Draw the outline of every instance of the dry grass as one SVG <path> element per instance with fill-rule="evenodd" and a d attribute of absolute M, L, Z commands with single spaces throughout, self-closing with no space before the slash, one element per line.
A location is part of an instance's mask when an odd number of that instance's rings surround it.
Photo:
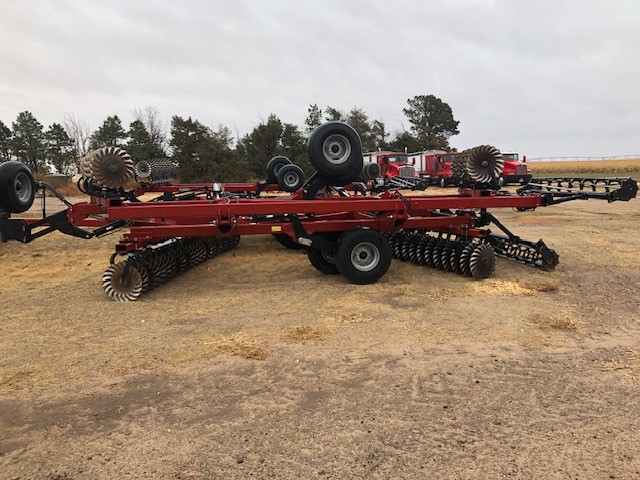
<path fill-rule="evenodd" d="M 340 323 L 350 325 L 368 323 L 372 321 L 372 318 L 364 315 L 363 313 L 353 313 L 349 314 L 340 314 L 333 319 Z"/>
<path fill-rule="evenodd" d="M 523 296 L 534 295 L 541 293 L 548 293 L 557 292 L 560 288 L 559 283 L 554 280 L 533 280 L 522 282 L 516 281 L 494 280 L 487 280 L 473 284 L 472 288 L 475 293 L 481 293 L 489 295 Z"/>
<path fill-rule="evenodd" d="M 604 362 L 600 364 L 599 368 L 603 371 L 610 371 L 626 369 L 630 369 L 633 368 L 629 365 L 625 363 L 620 363 L 620 362 L 616 360 L 612 360 L 610 361 Z"/>
<path fill-rule="evenodd" d="M 316 326 L 309 324 L 304 324 L 300 325 L 295 325 L 286 330 L 282 333 L 282 337 L 286 340 L 292 342 L 304 342 L 313 340 L 314 341 L 321 341 L 327 338 L 329 330 L 326 326 Z"/>
<path fill-rule="evenodd" d="M 560 283 L 553 279 L 535 279 L 537 280 L 525 281 L 520 284 L 525 288 L 532 291 L 537 292 L 548 293 L 552 293 L 560 291 Z"/>
<path fill-rule="evenodd" d="M 558 314 L 547 317 L 546 316 L 534 315 L 531 319 L 530 323 L 535 326 L 545 329 L 549 329 L 571 331 L 577 330 L 582 324 L 581 320 L 576 319 L 574 315 L 569 311 L 565 311 Z"/>
<path fill-rule="evenodd" d="M 243 332 L 237 332 L 228 336 L 223 336 L 208 343 L 215 350 L 221 353 L 234 356 L 239 356 L 248 359 L 252 359 L 263 360 L 267 358 L 269 351 L 268 345 L 266 343 L 250 337 Z"/>
<path fill-rule="evenodd" d="M 626 159 L 622 160 L 606 160 L 586 161 L 564 162 L 536 162 L 529 164 L 536 175 L 551 173 L 563 173 L 567 172 L 578 173 L 620 173 L 627 174 L 640 172 L 640 159 Z"/>

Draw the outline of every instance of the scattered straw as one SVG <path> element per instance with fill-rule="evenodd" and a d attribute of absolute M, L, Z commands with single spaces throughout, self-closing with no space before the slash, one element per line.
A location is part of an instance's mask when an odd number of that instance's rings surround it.
<path fill-rule="evenodd" d="M 627 356 L 631 357 L 633 360 L 640 361 L 640 352 L 637 351 L 629 347 L 628 347 L 626 352 Z"/>
<path fill-rule="evenodd" d="M 631 366 L 625 363 L 621 363 L 616 360 L 612 360 L 610 361 L 604 362 L 599 366 L 600 370 L 605 371 L 610 371 L 626 369 L 631 369 Z"/>
<path fill-rule="evenodd" d="M 352 313 L 350 314 L 339 314 L 334 320 L 340 323 L 353 325 L 354 324 L 360 324 L 372 322 L 372 318 L 364 315 L 363 313 Z"/>
<path fill-rule="evenodd" d="M 326 326 L 316 326 L 308 324 L 303 324 L 290 327 L 289 329 L 283 332 L 282 337 L 286 340 L 296 342 L 304 342 L 312 340 L 319 341 L 325 340 L 327 338 L 329 331 Z"/>
<path fill-rule="evenodd" d="M 268 345 L 264 343 L 248 336 L 244 332 L 240 331 L 228 336 L 224 336 L 207 343 L 213 347 L 216 351 L 230 355 L 251 359 L 264 360 L 267 356 L 269 352 Z"/>
<path fill-rule="evenodd" d="M 549 293 L 558 292 L 560 289 L 560 283 L 555 280 L 551 279 L 538 279 L 534 281 L 526 281 L 521 284 L 523 288 L 530 290 L 533 292 Z"/>
<path fill-rule="evenodd" d="M 462 291 L 446 290 L 436 290 L 432 291 L 429 291 L 426 296 L 428 301 L 445 301 L 455 297 L 461 296 L 463 293 Z"/>
<path fill-rule="evenodd" d="M 575 318 L 571 312 L 563 312 L 549 317 L 544 317 L 537 315 L 531 318 L 531 324 L 541 328 L 547 328 L 559 330 L 577 330 L 582 324 L 582 322 Z"/>
<path fill-rule="evenodd" d="M 509 296 L 528 295 L 534 295 L 537 291 L 517 282 L 500 280 L 485 280 L 485 281 L 472 284 L 472 289 L 477 293 L 482 293 L 490 295 L 505 295 Z"/>

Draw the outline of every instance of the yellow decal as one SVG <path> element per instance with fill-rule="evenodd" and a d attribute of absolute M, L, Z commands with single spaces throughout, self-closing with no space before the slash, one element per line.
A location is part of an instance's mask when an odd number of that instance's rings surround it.
<path fill-rule="evenodd" d="M 282 228 L 281 226 L 272 226 L 271 229 L 272 232 L 281 232 Z"/>

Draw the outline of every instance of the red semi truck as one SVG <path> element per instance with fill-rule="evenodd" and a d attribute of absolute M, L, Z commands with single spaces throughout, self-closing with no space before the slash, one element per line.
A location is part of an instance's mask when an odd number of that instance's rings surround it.
<path fill-rule="evenodd" d="M 425 151 L 412 153 L 408 155 L 408 163 L 414 166 L 418 176 L 425 178 L 430 178 L 430 183 L 444 187 L 456 184 L 456 179 L 452 178 L 452 161 L 459 152 L 448 152 L 440 150 L 427 150 Z M 532 171 L 526 166 L 526 156 L 520 161 L 518 152 L 509 151 L 511 152 L 502 152 L 504 163 L 503 173 L 499 180 L 499 185 L 505 185 L 511 183 L 526 184 L 532 179 Z"/>
<path fill-rule="evenodd" d="M 501 185 L 505 185 L 511 183 L 528 184 L 532 177 L 532 170 L 527 167 L 526 160 L 526 156 L 523 156 L 521 161 L 518 153 L 514 151 L 503 151 L 502 154 L 504 162 L 504 167 L 502 176 Z"/>
<path fill-rule="evenodd" d="M 386 179 L 391 179 L 395 177 L 409 178 L 412 179 L 417 177 L 416 169 L 413 164 L 409 161 L 407 152 L 376 151 L 363 154 L 364 163 L 376 163 L 380 166 L 381 172 L 381 176 Z"/>

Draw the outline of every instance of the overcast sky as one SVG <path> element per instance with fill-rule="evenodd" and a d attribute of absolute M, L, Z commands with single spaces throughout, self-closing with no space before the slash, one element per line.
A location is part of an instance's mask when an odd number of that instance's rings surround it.
<path fill-rule="evenodd" d="M 451 144 L 461 149 L 488 142 L 504 149 L 514 148 L 529 156 L 640 154 L 640 2 L 611 0 L 539 1 L 445 0 L 430 1 L 406 0 L 319 0 L 101 1 L 79 0 L 18 1 L 0 0 L 0 119 L 9 125 L 20 111 L 29 110 L 46 126 L 59 121 L 70 111 L 96 129 L 108 115 L 118 114 L 127 126 L 134 107 L 157 106 L 168 123 L 172 115 L 192 116 L 214 129 L 219 123 L 246 133 L 273 112 L 284 121 L 302 125 L 311 102 L 347 111 L 355 106 L 363 108 L 371 118 L 381 118 L 392 131 L 409 127 L 401 111 L 409 97 L 433 93 L 451 106 L 461 133 L 451 138 Z"/>

